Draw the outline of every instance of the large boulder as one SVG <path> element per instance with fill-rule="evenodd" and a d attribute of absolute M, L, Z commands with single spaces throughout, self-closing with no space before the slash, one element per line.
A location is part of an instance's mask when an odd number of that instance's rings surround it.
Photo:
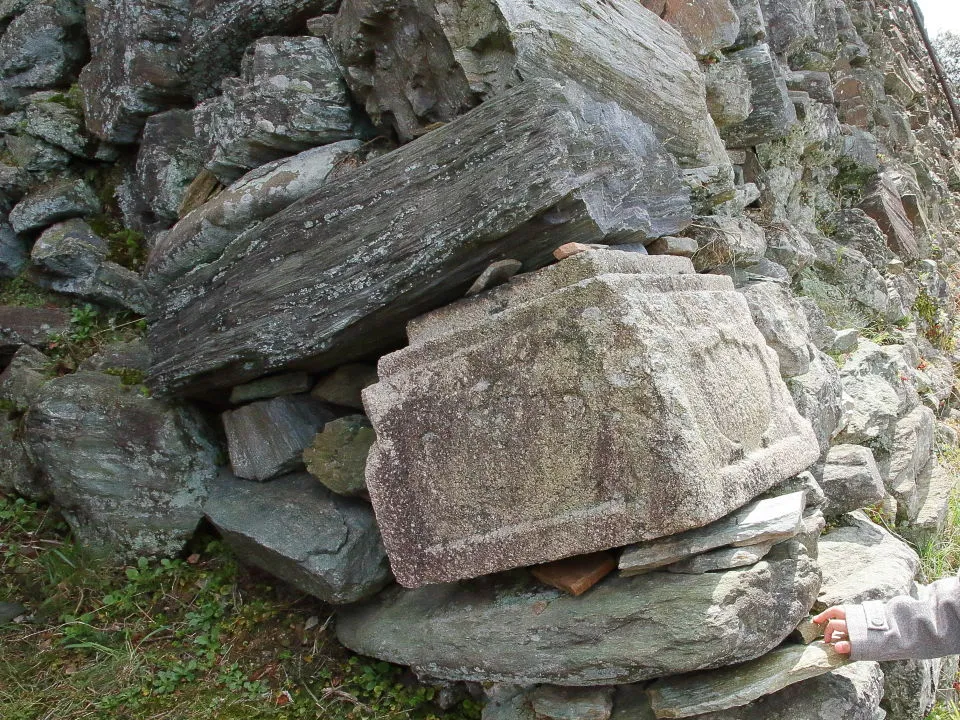
<path fill-rule="evenodd" d="M 713 668 L 758 657 L 777 645 L 797 624 L 813 601 L 820 581 L 816 567 L 799 544 L 786 542 L 756 565 L 726 572 L 685 575 L 657 572 L 627 578 L 609 577 L 578 598 L 535 583 L 527 571 L 515 571 L 472 581 L 428 586 L 415 590 L 389 589 L 365 604 L 345 608 L 338 613 L 337 636 L 342 643 L 357 652 L 412 667 L 419 674 L 440 679 L 585 686 L 625 683 L 700 669 Z"/>
<path fill-rule="evenodd" d="M 216 450 L 200 415 L 190 408 L 173 406 L 146 396 L 115 376 L 93 372 L 80 372 L 49 381 L 38 393 L 25 418 L 25 440 L 30 456 L 46 478 L 52 498 L 79 539 L 103 552 L 126 558 L 151 555 L 173 555 L 181 550 L 202 518 L 208 483 L 216 476 Z"/>
<path fill-rule="evenodd" d="M 65 179 L 34 189 L 11 210 L 9 216 L 9 223 L 17 233 L 25 233 L 41 229 L 66 219 L 91 216 L 101 211 L 101 204 L 92 186 L 84 180 L 69 180 Z"/>
<path fill-rule="evenodd" d="M 753 323 L 745 300 L 724 276 L 694 274 L 690 259 L 612 251 L 588 252 L 423 317 L 409 324 L 410 347 L 380 359 L 379 383 L 364 390 L 364 404 L 378 436 L 367 463 L 367 483 L 397 578 L 405 586 L 469 577 L 679 533 L 715 521 L 815 461 L 820 452 L 810 426 L 795 411 L 773 355 Z"/>
<path fill-rule="evenodd" d="M 387 560 L 372 511 L 366 503 L 341 498 L 325 489 L 312 477 L 304 473 L 288 475 L 266 484 L 244 481 L 223 472 L 211 486 L 204 508 L 205 514 L 240 561 L 259 567 L 301 590 L 332 604 L 350 603 L 372 596 L 389 582 L 391 577 Z"/>
<path fill-rule="evenodd" d="M 602 97 L 615 101 L 653 127 L 657 135 L 686 167 L 714 166 L 729 172 L 729 162 L 706 108 L 703 75 L 678 32 L 636 1 L 612 0 L 569 3 L 562 0 L 484 0 L 467 4 L 446 0 L 344 0 L 330 38 L 348 82 L 375 122 L 394 127 L 402 139 L 414 138 L 424 126 L 453 119 L 477 103 L 500 94 L 523 79 L 572 79 Z"/>
<path fill-rule="evenodd" d="M 219 258 L 199 267 L 166 288 L 149 336 L 158 361 L 152 372 L 152 386 L 169 392 L 190 393 L 238 384 L 280 368 L 323 370 L 400 345 L 404 321 L 461 296 L 491 261 L 506 255 L 533 269 L 549 262 L 553 248 L 570 241 L 615 243 L 672 234 L 690 223 L 689 195 L 675 164 L 646 125 L 613 103 L 599 104 L 575 85 L 528 82 L 484 104 L 459 119 L 350 172 L 337 183 L 328 184 L 233 240 Z"/>

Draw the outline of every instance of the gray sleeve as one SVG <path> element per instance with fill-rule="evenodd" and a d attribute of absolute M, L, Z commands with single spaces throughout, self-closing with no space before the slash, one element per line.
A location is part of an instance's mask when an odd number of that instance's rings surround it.
<path fill-rule="evenodd" d="M 936 658 L 960 653 L 960 581 L 954 577 L 938 581 L 924 588 L 923 598 L 898 597 L 888 601 L 869 601 L 862 604 L 844 606 L 851 649 L 851 660 L 891 660 Z"/>

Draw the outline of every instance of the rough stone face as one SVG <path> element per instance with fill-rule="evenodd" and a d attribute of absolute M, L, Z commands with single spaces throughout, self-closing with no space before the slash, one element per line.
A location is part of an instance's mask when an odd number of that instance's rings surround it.
<path fill-rule="evenodd" d="M 658 11 L 644 1 L 644 5 L 658 14 L 667 22 L 678 29 L 690 49 L 695 55 L 704 56 L 710 55 L 734 43 L 740 31 L 740 19 L 728 0 L 708 0 L 691 4 L 686 0 L 665 0 L 663 9 Z"/>
<path fill-rule="evenodd" d="M 904 262 L 919 260 L 921 256 L 912 224 L 906 213 L 895 185 L 890 177 L 885 173 L 881 173 L 871 183 L 864 198 L 859 207 L 876 221 L 886 236 L 890 247 Z"/>
<path fill-rule="evenodd" d="M 752 565 L 758 562 L 769 553 L 773 546 L 773 542 L 764 542 L 754 545 L 717 549 L 667 566 L 668 572 L 696 574 Z"/>
<path fill-rule="evenodd" d="M 898 532 L 911 542 L 920 547 L 940 534 L 946 528 L 950 497 L 957 481 L 939 463 L 935 458 L 931 460 L 917 478 L 917 495 L 919 502 L 913 517 L 907 521 L 898 523 Z"/>
<path fill-rule="evenodd" d="M 656 680 L 648 689 L 654 714 L 666 718 L 686 717 L 741 706 L 794 684 L 826 673 L 848 664 L 849 658 L 839 654 L 822 641 L 807 645 L 785 645 L 751 662 L 706 673 L 686 675 L 680 678 Z"/>
<path fill-rule="evenodd" d="M 267 399 L 280 396 L 307 393 L 312 388 L 312 381 L 307 373 L 297 372 L 299 373 L 287 373 L 263 378 L 248 384 L 235 387 L 231 392 L 230 402 L 234 404 L 240 404 L 262 399 Z"/>
<path fill-rule="evenodd" d="M 304 461 L 309 472 L 329 489 L 338 494 L 352 496 L 366 496 L 365 469 L 367 458 L 370 448 L 376 439 L 372 428 L 366 417 L 361 415 L 352 415 L 327 422 L 303 454 Z"/>
<path fill-rule="evenodd" d="M 585 689 L 542 686 L 532 691 L 529 697 L 531 706 L 536 715 L 551 720 L 608 720 L 612 713 L 614 688 L 597 688 Z"/>
<path fill-rule="evenodd" d="M 698 272 L 708 272 L 726 265 L 749 265 L 758 262 L 764 255 L 766 248 L 766 241 L 763 229 L 747 218 L 736 218 L 719 216 L 697 217 L 688 232 L 698 243 L 699 248 L 692 258 Z"/>
<path fill-rule="evenodd" d="M 31 406 L 25 418 L 25 440 L 31 457 L 47 478 L 52 498 L 77 536 L 83 542 L 120 557 L 176 554 L 181 550 L 200 520 L 208 483 L 216 476 L 216 450 L 198 413 L 188 408 L 171 406 L 123 386 L 120 378 L 93 372 L 79 372 L 46 382 Z"/>
<path fill-rule="evenodd" d="M 359 410 L 363 410 L 362 393 L 363 389 L 377 382 L 377 371 L 375 365 L 361 364 L 348 364 L 338 368 L 333 372 L 320 379 L 313 389 L 311 394 L 321 400 L 334 404 Z"/>
<path fill-rule="evenodd" d="M 751 103 L 752 85 L 743 63 L 726 58 L 709 66 L 706 72 L 707 103 L 710 114 L 718 127 L 742 123 L 748 118 L 751 112 Z"/>
<path fill-rule="evenodd" d="M 782 541 L 794 537 L 800 530 L 805 501 L 804 493 L 800 491 L 786 495 L 757 501 L 724 518 L 704 527 L 635 545 L 626 548 L 620 558 L 619 566 L 623 577 L 651 570 L 717 548 L 729 545 L 740 546 L 753 546 L 769 541 Z"/>
<path fill-rule="evenodd" d="M 53 290 L 62 294 L 76 296 L 107 305 L 118 306 L 142 315 L 149 313 L 152 300 L 145 284 L 139 274 L 114 262 L 101 262 L 92 273 L 69 277 L 59 277 L 40 274 L 33 277 L 36 284 Z"/>
<path fill-rule="evenodd" d="M 809 371 L 814 349 L 808 337 L 809 331 L 803 310 L 794 299 L 789 289 L 777 283 L 767 282 L 759 282 L 744 288 L 740 291 L 746 298 L 754 321 L 769 345 L 778 354 L 781 376 L 791 377 L 805 374 Z"/>
<path fill-rule="evenodd" d="M 824 508 L 825 515 L 835 516 L 874 505 L 884 500 L 886 492 L 880 472 L 871 450 L 865 446 L 840 444 L 831 447 L 827 455 L 820 481 L 828 502 Z"/>
<path fill-rule="evenodd" d="M 811 423 L 819 444 L 822 457 L 828 450 L 833 436 L 839 425 L 842 415 L 842 387 L 839 370 L 832 358 L 820 352 L 814 354 L 809 370 L 806 374 L 791 378 L 787 382 L 798 412 Z"/>
<path fill-rule="evenodd" d="M 881 663 L 884 676 L 884 698 L 883 705 L 888 711 L 890 717 L 905 720 L 924 720 L 932 709 L 936 701 L 943 659 L 907 660 Z"/>
<path fill-rule="evenodd" d="M 935 415 L 931 409 L 922 406 L 916 408 L 905 417 L 896 422 L 893 432 L 891 451 L 888 457 L 882 458 L 880 462 L 880 470 L 887 488 L 898 502 L 898 520 L 909 522 L 915 518 L 924 499 L 919 495 L 917 479 L 923 469 L 930 461 L 933 449 Z"/>
<path fill-rule="evenodd" d="M 98 140 L 87 134 L 81 112 L 72 106 L 64 104 L 62 94 L 47 92 L 31 96 L 25 110 L 26 130 L 30 134 L 62 149 L 79 158 L 92 159 L 96 158 L 100 150 L 107 152 Z"/>
<path fill-rule="evenodd" d="M 293 157 L 266 164 L 252 171 L 209 201 L 188 214 L 170 230 L 158 238 L 151 250 L 144 273 L 155 286 L 162 286 L 200 265 L 217 259 L 228 245 L 243 232 L 315 192 L 324 185 L 331 171 L 360 146 L 359 141 L 345 141 L 297 154 Z"/>
<path fill-rule="evenodd" d="M 16 306 L 0 306 L 0 365 L 6 365 L 10 357 L 23 345 L 30 345 L 34 347 L 42 347 L 55 335 L 66 333 L 71 325 L 69 315 L 65 310 L 48 308 L 32 308 Z"/>
<path fill-rule="evenodd" d="M 301 590 L 332 604 L 350 603 L 372 596 L 390 581 L 390 571 L 372 512 L 367 504 L 340 498 L 321 487 L 315 479 L 304 473 L 289 475 L 265 484 L 244 481 L 224 472 L 211 484 L 209 497 L 204 506 L 206 517 L 215 525 L 230 548 L 244 562 L 259 567 Z"/>
<path fill-rule="evenodd" d="M 23 445 L 19 418 L 11 419 L 6 412 L 0 415 L 0 492 L 15 493 L 30 500 L 43 501 L 48 499 L 46 489 Z"/>
<path fill-rule="evenodd" d="M 181 393 L 238 384 L 281 367 L 322 370 L 398 345 L 405 321 L 460 296 L 490 262 L 504 253 L 532 268 L 546 263 L 553 249 L 569 241 L 634 242 L 676 232 L 691 221 L 687 193 L 674 162 L 643 123 L 613 104 L 598 104 L 576 87 L 534 82 L 525 84 L 478 107 L 471 113 L 345 175 L 233 240 L 219 260 L 198 268 L 168 288 L 149 337 L 158 361 L 151 376 L 154 387 Z"/>
<path fill-rule="evenodd" d="M 62 220 L 96 214 L 102 208 L 92 187 L 83 179 L 73 181 L 61 181 L 34 191 L 22 200 L 9 212 L 9 223 L 17 233 L 23 233 L 43 228 Z"/>
<path fill-rule="evenodd" d="M 0 279 L 16 277 L 28 262 L 29 254 L 29 247 L 27 241 L 16 234 L 7 222 L 0 220 Z"/>
<path fill-rule="evenodd" d="M 769 46 L 762 44 L 733 53 L 729 56 L 733 61 L 741 63 L 746 70 L 752 86 L 751 103 L 753 110 L 747 119 L 740 123 L 722 127 L 721 135 L 730 148 L 749 147 L 783 137 L 797 120 L 796 110 L 788 95 L 786 84 L 776 59 L 771 52 Z"/>
<path fill-rule="evenodd" d="M 850 525 L 836 529 L 822 536 L 819 545 L 818 563 L 822 572 L 823 584 L 815 607 L 818 611 L 834 605 L 862 603 L 867 600 L 886 600 L 898 595 L 909 595 L 913 593 L 914 578 L 919 566 L 917 554 L 910 547 L 887 531 L 873 523 L 863 513 L 857 512 L 844 517 Z"/>
<path fill-rule="evenodd" d="M 112 343 L 99 352 L 84 360 L 79 366 L 79 370 L 99 370 L 99 371 L 120 369 L 137 370 L 145 372 L 149 369 L 150 361 L 150 353 L 144 341 L 137 339 L 129 341 Z"/>
<path fill-rule="evenodd" d="M 378 437 L 367 464 L 367 484 L 398 580 L 409 585 L 469 577 L 670 535 L 714 521 L 816 460 L 818 449 L 810 427 L 796 415 L 769 350 L 751 321 L 744 297 L 731 291 L 728 278 L 695 274 L 686 258 L 592 250 L 421 318 L 407 326 L 411 346 L 380 359 L 380 383 L 364 390 L 364 403 Z"/>
<path fill-rule="evenodd" d="M 325 405 L 307 395 L 292 395 L 255 402 L 237 409 L 226 412 L 222 415 L 232 470 L 238 477 L 263 481 L 296 469 L 302 465 L 302 453 L 323 425 L 335 416 Z"/>
<path fill-rule="evenodd" d="M 532 583 L 527 572 L 517 571 L 471 581 L 430 586 L 415 590 L 389 589 L 365 604 L 342 609 L 338 615 L 337 636 L 342 643 L 357 652 L 412 667 L 419 674 L 442 679 L 566 685 L 608 685 L 715 667 L 755 658 L 771 649 L 792 631 L 814 599 L 819 582 L 815 566 L 801 547 L 785 543 L 780 550 L 750 568 L 698 575 L 655 573 L 628 578 L 609 576 L 583 596 L 575 597 Z"/>
<path fill-rule="evenodd" d="M 706 111 L 702 73 L 677 32 L 638 3 L 616 0 L 570 3 L 559 0 L 484 0 L 466 5 L 448 0 L 403 0 L 400 4 L 382 0 L 345 0 L 330 39 L 348 83 L 376 123 L 394 126 L 403 141 L 416 136 L 424 125 L 451 120 L 479 102 L 497 95 L 524 79 L 572 79 L 602 97 L 612 99 L 650 125 L 684 166 L 729 166 L 716 131 Z"/>
<path fill-rule="evenodd" d="M 44 354 L 28 345 L 23 345 L 13 356 L 9 364 L 0 374 L 0 400 L 10 403 L 19 410 L 25 411 L 29 406 L 47 379 L 43 371 L 49 360 Z"/>
<path fill-rule="evenodd" d="M 792 276 L 797 275 L 815 262 L 816 253 L 812 245 L 800 231 L 791 226 L 774 226 L 766 230 L 766 257 L 785 266 Z"/>
<path fill-rule="evenodd" d="M 106 241 L 95 233 L 85 221 L 78 219 L 72 219 L 49 228 L 43 232 L 34 244 L 31 253 L 31 260 L 44 270 L 55 274 L 73 277 L 92 274 L 107 256 L 108 248 Z"/>
<path fill-rule="evenodd" d="M 196 134 L 206 145 L 206 167 L 225 184 L 232 182 L 249 170 L 291 154 L 317 146 L 358 137 L 365 133 L 362 123 L 351 106 L 348 93 L 335 60 L 324 39 L 311 37 L 281 38 L 261 38 L 253 44 L 245 58 L 240 79 L 226 79 L 222 94 L 200 105 L 193 113 Z"/>

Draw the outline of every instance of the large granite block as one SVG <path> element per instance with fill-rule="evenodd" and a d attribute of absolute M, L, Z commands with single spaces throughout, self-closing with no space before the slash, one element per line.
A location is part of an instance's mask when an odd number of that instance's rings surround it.
<path fill-rule="evenodd" d="M 777 360 L 752 322 L 746 302 L 727 277 L 696 275 L 688 258 L 609 251 L 580 253 L 557 265 L 428 315 L 409 326 L 410 347 L 380 359 L 380 382 L 364 390 L 364 402 L 378 437 L 367 463 L 367 482 L 396 576 L 406 586 L 471 577 L 678 533 L 716 520 L 815 461 L 820 451 L 810 425 L 800 418 L 779 375 Z"/>
<path fill-rule="evenodd" d="M 530 82 L 487 102 L 466 115 L 327 184 L 230 241 L 221 254 L 169 284 L 159 302 L 149 339 L 158 361 L 152 369 L 152 385 L 161 390 L 189 393 L 236 385 L 281 368 L 321 371 L 401 345 L 404 322 L 461 296 L 490 262 L 507 256 L 532 269 L 548 263 L 555 248 L 569 241 L 614 243 L 635 242 L 677 232 L 691 222 L 689 195 L 675 162 L 645 124 L 613 103 L 598 103 L 576 85 Z"/>

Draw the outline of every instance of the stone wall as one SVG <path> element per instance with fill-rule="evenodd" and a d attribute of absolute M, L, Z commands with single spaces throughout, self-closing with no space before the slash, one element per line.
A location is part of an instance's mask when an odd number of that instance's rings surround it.
<path fill-rule="evenodd" d="M 945 529 L 954 478 L 937 454 L 957 444 L 954 363 L 960 172 L 957 130 L 909 4 L 898 0 L 479 0 L 275 0 L 87 2 L 40 0 L 0 9 L 0 283 L 0 489 L 55 504 L 83 543 L 118 558 L 179 553 L 205 517 L 242 559 L 337 607 L 337 634 L 343 645 L 484 699 L 484 720 L 921 718 L 955 673 L 958 659 L 850 664 L 815 639 L 807 616 L 830 605 L 914 593 L 922 578 L 916 549 Z"/>

